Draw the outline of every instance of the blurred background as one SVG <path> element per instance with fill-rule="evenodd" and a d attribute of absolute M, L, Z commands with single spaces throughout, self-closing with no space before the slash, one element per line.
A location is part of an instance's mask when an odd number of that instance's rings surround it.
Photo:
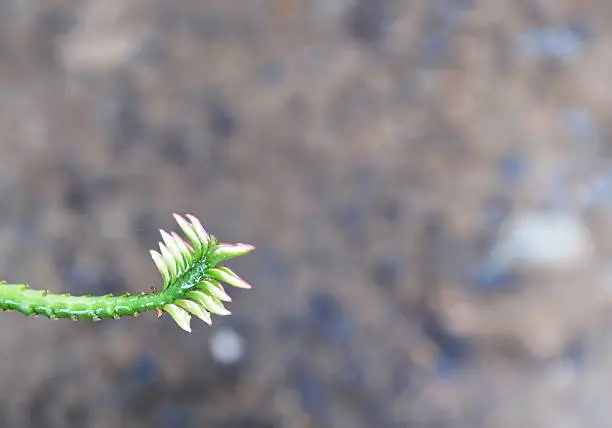
<path fill-rule="evenodd" d="M 158 321 L 154 314 L 93 324 L 28 318 L 14 312 L 0 315 L 0 427 L 403 428 L 610 427 L 612 388 L 612 264 L 612 96 L 609 91 L 612 74 L 612 5 L 609 1 L 527 0 L 47 0 L 35 2 L 1 0 L 0 13 L 0 276 L 10 282 L 28 281 L 34 288 L 96 294 L 146 291 L 161 282 L 147 251 L 159 241 L 159 228 L 175 230 L 171 212 L 193 213 L 223 242 L 252 242 L 258 250 L 228 264 L 254 285 L 252 291 L 232 290 L 231 317 L 215 317 L 213 327 L 194 321 L 192 335 L 181 331 L 167 315 Z"/>

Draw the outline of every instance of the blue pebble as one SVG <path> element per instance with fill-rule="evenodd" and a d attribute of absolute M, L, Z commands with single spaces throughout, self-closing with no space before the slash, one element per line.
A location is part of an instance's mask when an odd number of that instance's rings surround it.
<path fill-rule="evenodd" d="M 428 338 L 438 347 L 439 355 L 448 358 L 460 361 L 465 361 L 469 358 L 471 351 L 469 343 L 466 340 L 456 336 L 446 330 L 441 324 L 438 318 L 433 313 L 428 312 L 424 313 L 421 321 L 423 331 Z"/>
<path fill-rule="evenodd" d="M 214 105 L 209 112 L 209 121 L 210 127 L 215 136 L 222 138 L 228 138 L 234 136 L 238 129 L 238 123 L 234 112 L 229 107 L 218 105 Z"/>
<path fill-rule="evenodd" d="M 452 34 L 448 31 L 437 31 L 435 32 L 429 32 L 423 35 L 421 43 L 421 53 L 423 62 L 429 66 L 434 67 L 443 65 L 449 54 L 449 39 Z"/>
<path fill-rule="evenodd" d="M 354 245 L 361 245 L 365 244 L 365 235 L 368 218 L 367 206 L 359 203 L 354 203 L 342 208 L 337 214 L 337 222 L 340 229 L 345 236 L 349 244 Z"/>
<path fill-rule="evenodd" d="M 311 416 L 316 422 L 322 426 L 330 426 L 331 418 L 329 405 L 330 401 L 322 384 L 311 367 L 302 361 L 295 361 L 290 369 L 294 386 L 300 397 L 300 404 L 303 411 Z"/>
<path fill-rule="evenodd" d="M 346 359 L 342 367 L 341 380 L 348 388 L 356 390 L 364 388 L 366 384 L 366 379 L 363 365 L 359 363 L 356 357 L 349 355 Z"/>
<path fill-rule="evenodd" d="M 606 175 L 599 177 L 589 184 L 586 190 L 586 203 L 590 205 L 601 205 L 610 204 L 612 201 L 612 176 Z"/>
<path fill-rule="evenodd" d="M 274 87 L 282 84 L 286 77 L 288 73 L 286 64 L 279 60 L 274 60 L 266 63 L 258 73 L 259 81 L 264 85 L 270 87 Z"/>
<path fill-rule="evenodd" d="M 595 135 L 595 121 L 592 114 L 588 109 L 581 107 L 571 107 L 566 110 L 564 116 L 565 124 L 568 131 L 573 137 L 582 140 L 591 140 Z"/>
<path fill-rule="evenodd" d="M 261 256 L 264 258 L 263 262 L 263 266 L 266 276 L 269 280 L 278 284 L 285 282 L 293 275 L 294 266 L 286 256 L 278 252 L 272 251 L 267 251 Z"/>
<path fill-rule="evenodd" d="M 334 296 L 328 293 L 318 293 L 312 297 L 309 303 L 309 322 L 313 330 L 334 344 L 341 346 L 347 345 L 354 335 L 354 332 L 343 312 L 340 304 Z"/>
<path fill-rule="evenodd" d="M 517 184 L 524 178 L 527 172 L 527 166 L 524 158 L 520 154 L 514 153 L 509 153 L 502 157 L 499 167 L 502 178 L 509 184 Z"/>
<path fill-rule="evenodd" d="M 446 379 L 458 374 L 465 365 L 465 361 L 459 358 L 453 357 L 445 354 L 441 354 L 436 361 L 435 372 L 438 377 Z"/>
<path fill-rule="evenodd" d="M 485 292 L 501 292 L 514 290 L 518 283 L 517 275 L 509 269 L 505 267 L 496 265 L 492 263 L 484 263 L 476 269 L 473 275 L 472 281 L 471 281 L 476 291 Z"/>
<path fill-rule="evenodd" d="M 190 414 L 188 410 L 180 406 L 174 405 L 168 405 L 161 408 L 158 415 L 157 422 L 157 426 L 164 428 L 187 428 L 190 424 Z"/>
<path fill-rule="evenodd" d="M 581 37 L 581 33 L 575 31 L 571 28 L 537 28 L 526 32 L 521 38 L 521 42 L 523 49 L 528 56 L 539 57 L 545 57 L 556 58 L 564 62 L 569 62 L 576 59 L 582 52 L 584 48 L 585 40 Z"/>
<path fill-rule="evenodd" d="M 152 355 L 146 354 L 138 358 L 134 363 L 131 369 L 131 379 L 138 387 L 143 388 L 149 387 L 154 381 L 157 374 L 157 363 L 155 357 Z"/>

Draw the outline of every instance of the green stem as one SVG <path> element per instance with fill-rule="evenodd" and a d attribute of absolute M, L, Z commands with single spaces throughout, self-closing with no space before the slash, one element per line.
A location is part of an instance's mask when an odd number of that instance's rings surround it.
<path fill-rule="evenodd" d="M 15 310 L 27 315 L 41 315 L 51 318 L 69 318 L 81 320 L 93 320 L 105 318 L 117 318 L 123 316 L 129 316 L 163 307 L 167 303 L 173 300 L 171 296 L 164 292 L 149 294 L 128 295 L 114 296 L 110 295 L 104 296 L 74 296 L 66 294 L 55 294 L 40 290 L 30 289 L 24 284 L 2 284 L 0 288 L 0 308 L 7 310 Z"/>
<path fill-rule="evenodd" d="M 43 290 L 30 289 L 27 284 L 8 284 L 0 281 L 0 310 L 15 310 L 29 316 L 42 315 L 51 319 L 66 318 L 77 320 L 99 320 L 105 318 L 118 318 L 124 316 L 135 316 L 143 312 L 156 310 L 160 316 L 164 312 L 169 313 L 182 329 L 190 331 L 190 318 L 194 315 L 210 324 L 210 314 L 226 315 L 230 313 L 223 305 L 222 301 L 230 301 L 231 297 L 225 291 L 219 281 L 240 288 L 250 288 L 249 284 L 226 267 L 216 266 L 219 262 L 251 252 L 255 247 L 245 244 L 221 244 L 212 236 L 208 235 L 197 218 L 187 214 L 189 222 L 175 213 L 175 218 L 188 239 L 189 243 L 177 234 L 160 231 L 164 242 L 159 244 L 160 252 L 151 251 L 151 256 L 163 278 L 163 290 L 149 294 L 92 296 L 87 295 L 75 296 L 67 294 L 56 294 Z"/>

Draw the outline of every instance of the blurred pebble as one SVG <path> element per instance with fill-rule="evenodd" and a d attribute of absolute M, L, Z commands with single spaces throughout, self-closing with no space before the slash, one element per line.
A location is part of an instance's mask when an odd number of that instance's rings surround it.
<path fill-rule="evenodd" d="M 308 319 L 313 332 L 323 336 L 327 340 L 334 344 L 341 346 L 348 344 L 354 332 L 343 313 L 341 305 L 334 296 L 329 293 L 317 293 L 309 301 Z"/>
<path fill-rule="evenodd" d="M 567 348 L 561 357 L 562 360 L 567 364 L 571 365 L 573 369 L 576 373 L 579 373 L 588 367 L 588 362 L 587 351 L 583 343 L 575 343 Z"/>
<path fill-rule="evenodd" d="M 328 323 L 333 323 L 339 321 L 343 317 L 341 305 L 333 295 L 327 292 L 323 292 L 313 295 L 309 302 L 309 315 L 313 321 L 327 324 Z"/>
<path fill-rule="evenodd" d="M 523 52 L 528 56 L 533 57 L 555 58 L 565 62 L 569 62 L 575 60 L 583 51 L 585 43 L 584 31 L 576 31 L 575 27 L 553 28 L 545 28 L 532 29 L 523 34 L 520 40 L 520 44 Z"/>
<path fill-rule="evenodd" d="M 234 328 L 226 327 L 217 329 L 210 339 L 209 346 L 210 351 L 213 358 L 216 362 L 224 366 L 234 366 L 238 365 L 246 359 L 246 344 L 244 340 Z"/>
<path fill-rule="evenodd" d="M 591 182 L 585 184 L 582 190 L 581 199 L 582 197 L 582 204 L 586 207 L 590 206 L 605 205 L 612 203 L 612 175 L 608 174 L 595 177 Z"/>
<path fill-rule="evenodd" d="M 54 265 L 60 276 L 65 277 L 75 264 L 75 251 L 74 244 L 63 238 L 59 238 L 53 241 L 51 255 Z"/>
<path fill-rule="evenodd" d="M 44 211 L 38 207 L 40 203 L 34 203 L 29 206 L 20 213 L 19 218 L 19 234 L 21 243 L 28 245 L 30 241 L 36 241 L 40 238 L 41 232 L 41 218 Z M 6 205 L 4 200 L 0 199 L 0 222 L 5 222 L 6 217 L 8 203 Z"/>
<path fill-rule="evenodd" d="M 66 284 L 69 292 L 77 294 L 83 294 L 100 295 L 121 293 L 125 291 L 125 278 L 112 268 L 106 270 L 102 269 L 101 271 L 87 267 L 81 266 L 74 266 L 64 272 L 62 278 Z"/>
<path fill-rule="evenodd" d="M 394 199 L 389 201 L 383 205 L 381 211 L 382 217 L 386 220 L 390 222 L 395 222 L 399 220 L 401 213 L 402 209 L 401 204 L 396 200 Z"/>
<path fill-rule="evenodd" d="M 325 388 L 320 381 L 312 367 L 305 362 L 300 360 L 295 360 L 289 369 L 290 375 L 294 388 L 299 394 L 302 411 L 311 416 L 319 426 L 331 426 L 331 417 L 329 405 L 330 401 L 326 393 Z"/>
<path fill-rule="evenodd" d="M 221 428 L 274 428 L 275 424 L 270 421 L 261 418 L 257 416 L 252 415 L 248 415 L 243 417 L 234 417 L 222 423 Z"/>
<path fill-rule="evenodd" d="M 486 263 L 486 262 L 477 267 L 474 273 L 471 281 L 476 291 L 485 292 L 501 292 L 515 290 L 519 282 L 516 273 L 504 266 L 500 266 L 493 263 Z"/>
<path fill-rule="evenodd" d="M 185 129 L 178 127 L 174 127 L 166 130 L 162 133 L 161 140 L 161 152 L 163 159 L 167 161 L 171 164 L 180 168 L 186 166 L 190 159 L 189 147 Z"/>
<path fill-rule="evenodd" d="M 447 30 L 441 30 L 435 31 L 427 30 L 422 36 L 420 43 L 422 64 L 426 67 L 438 67 L 443 65 L 448 58 L 449 52 L 449 43 L 452 36 L 451 32 Z"/>
<path fill-rule="evenodd" d="M 435 371 L 437 376 L 444 379 L 449 378 L 461 371 L 463 367 L 463 362 L 460 358 L 456 358 L 445 354 L 441 354 L 438 358 L 435 365 Z"/>
<path fill-rule="evenodd" d="M 50 63 L 54 63 L 58 60 L 57 49 L 57 45 L 61 38 L 70 32 L 76 23 L 75 14 L 74 9 L 66 7 L 51 7 L 40 12 L 32 26 L 34 30 L 35 45 L 37 52 L 42 59 Z"/>
<path fill-rule="evenodd" d="M 357 0 L 349 15 L 348 22 L 348 29 L 350 34 L 358 40 L 367 43 L 379 43 L 383 39 L 385 30 L 389 22 L 389 0 Z"/>
<path fill-rule="evenodd" d="M 364 367 L 360 364 L 356 358 L 349 354 L 342 365 L 342 372 L 340 378 L 344 385 L 348 388 L 354 390 L 358 390 L 364 388 L 366 384 L 366 377 L 364 371 Z"/>
<path fill-rule="evenodd" d="M 526 161 L 523 156 L 517 153 L 508 153 L 502 157 L 499 165 L 500 173 L 503 180 L 508 184 L 517 184 L 523 179 L 528 171 Z"/>
<path fill-rule="evenodd" d="M 66 210 L 79 214 L 85 214 L 87 211 L 94 196 L 93 192 L 88 188 L 82 178 L 69 179 L 69 182 L 65 185 L 63 195 L 63 204 Z"/>
<path fill-rule="evenodd" d="M 486 233 L 490 235 L 496 234 L 504 220 L 507 218 L 512 209 L 512 204 L 508 197 L 501 195 L 494 195 L 485 198 L 483 205 L 483 225 Z"/>
<path fill-rule="evenodd" d="M 147 249 L 154 247 L 158 241 L 158 225 L 154 216 L 149 210 L 145 211 L 137 212 L 132 222 L 132 229 L 138 243 L 144 248 Z"/>
<path fill-rule="evenodd" d="M 574 137 L 581 140 L 591 140 L 595 135 L 595 121 L 591 112 L 586 108 L 575 106 L 567 109 L 564 113 L 564 120 L 567 131 Z"/>
<path fill-rule="evenodd" d="M 379 285 L 387 289 L 392 288 L 395 284 L 398 276 L 397 267 L 395 263 L 385 260 L 378 260 L 374 265 L 372 269 L 372 278 L 375 284 Z"/>
<path fill-rule="evenodd" d="M 348 244 L 353 245 L 364 245 L 366 240 L 366 226 L 368 218 L 367 206 L 361 203 L 356 202 L 342 207 L 337 211 L 335 213 L 335 221 L 347 240 Z"/>
<path fill-rule="evenodd" d="M 157 365 L 155 357 L 152 355 L 145 354 L 140 356 L 133 364 L 130 373 L 130 377 L 132 381 L 139 389 L 148 388 L 154 382 L 157 372 Z"/>
<path fill-rule="evenodd" d="M 148 32 L 141 42 L 138 50 L 136 51 L 132 60 L 134 64 L 150 67 L 160 64 L 168 58 L 168 49 L 162 37 L 158 33 Z"/>
<path fill-rule="evenodd" d="M 263 258 L 263 267 L 267 279 L 278 285 L 280 285 L 292 277 L 294 269 L 294 267 L 290 259 L 285 255 L 279 252 L 271 251 L 265 251 L 259 256 Z"/>
<path fill-rule="evenodd" d="M 190 412 L 185 408 L 181 406 L 173 404 L 170 404 L 158 407 L 157 426 L 161 428 L 185 428 L 190 426 Z"/>
<path fill-rule="evenodd" d="M 391 379 L 391 383 L 390 392 L 392 397 L 396 397 L 405 391 L 410 385 L 410 381 L 411 377 L 410 373 L 410 369 L 408 365 L 402 362 L 402 364 L 396 365 L 393 369 L 393 375 Z"/>
<path fill-rule="evenodd" d="M 112 129 L 113 137 L 112 152 L 116 159 L 120 159 L 132 149 L 140 136 L 144 133 L 146 126 L 145 122 L 142 116 L 141 101 L 141 95 L 132 84 L 128 83 L 121 83 L 110 96 L 110 102 L 108 108 L 108 114 L 110 117 L 110 126 Z"/>
<path fill-rule="evenodd" d="M 492 250 L 491 259 L 494 264 L 510 268 L 522 266 L 537 268 L 553 269 L 570 268 L 586 261 L 592 252 L 592 239 L 589 231 L 578 217 L 569 213 L 555 212 L 525 212 L 508 219 L 502 226 L 498 241 Z"/>
<path fill-rule="evenodd" d="M 229 107 L 220 105 L 214 105 L 210 107 L 208 120 L 210 128 L 214 135 L 221 138 L 228 138 L 233 136 L 237 132 L 238 126 L 237 120 L 234 112 Z"/>
<path fill-rule="evenodd" d="M 438 2 L 438 15 L 447 22 L 452 23 L 459 18 L 461 13 L 468 10 L 474 6 L 474 0 L 443 0 Z"/>
<path fill-rule="evenodd" d="M 88 405 L 80 404 L 72 404 L 65 410 L 66 426 L 69 427 L 79 427 L 88 426 L 90 422 L 90 410 Z"/>
<path fill-rule="evenodd" d="M 79 73 L 102 72 L 112 71 L 126 64 L 137 55 L 142 43 L 140 36 L 135 32 L 113 30 L 108 32 L 104 31 L 88 30 L 91 26 L 81 25 L 64 38 L 61 46 L 60 57 L 65 68 L 73 72 Z"/>
<path fill-rule="evenodd" d="M 258 72 L 258 79 L 261 84 L 267 87 L 274 87 L 282 84 L 286 77 L 288 73 L 287 66 L 283 61 L 279 59 L 275 59 L 264 64 L 262 68 Z"/>
<path fill-rule="evenodd" d="M 304 323 L 301 318 L 289 315 L 283 315 L 278 318 L 276 331 L 279 337 L 284 341 L 288 340 L 297 339 L 303 331 L 304 327 Z"/>
<path fill-rule="evenodd" d="M 427 336 L 438 348 L 438 358 L 445 358 L 450 360 L 443 363 L 448 365 L 452 359 L 457 363 L 464 361 L 469 357 L 470 347 L 467 341 L 451 333 L 444 328 L 435 314 L 428 311 L 422 316 L 421 322 L 423 331 Z"/>
<path fill-rule="evenodd" d="M 111 259 L 105 260 L 96 276 L 93 284 L 91 285 L 92 289 L 92 294 L 99 294 L 103 295 L 108 294 L 119 294 L 124 292 L 127 287 L 125 278 L 117 269 L 118 264 Z"/>

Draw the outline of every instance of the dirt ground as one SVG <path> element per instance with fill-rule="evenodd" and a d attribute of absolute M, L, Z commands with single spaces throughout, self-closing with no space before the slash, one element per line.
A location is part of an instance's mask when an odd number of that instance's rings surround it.
<path fill-rule="evenodd" d="M 230 264 L 255 286 L 252 291 L 233 291 L 232 317 L 217 317 L 212 327 L 196 323 L 192 334 L 183 333 L 167 316 L 158 321 L 153 314 L 93 324 L 28 318 L 16 313 L 0 314 L 0 427 L 24 427 L 391 428 L 609 428 L 611 419 L 612 301 L 612 146 L 611 43 L 612 4 L 608 1 L 517 0 L 132 0 L 47 0 L 36 2 L 0 1 L 0 277 L 10 282 L 28 281 L 34 288 L 93 294 L 137 292 L 160 284 L 148 252 L 159 240 L 158 228 L 174 229 L 171 212 L 193 212 L 221 241 L 255 243 L 257 251 Z"/>

